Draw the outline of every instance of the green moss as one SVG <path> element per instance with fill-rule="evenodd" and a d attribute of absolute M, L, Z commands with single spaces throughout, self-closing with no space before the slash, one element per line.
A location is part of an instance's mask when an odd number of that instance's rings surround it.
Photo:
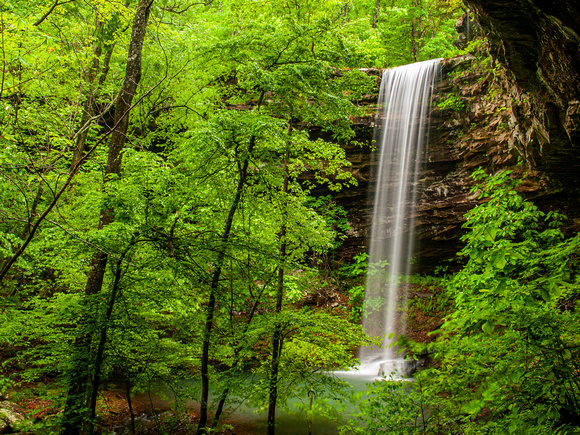
<path fill-rule="evenodd" d="M 455 112 L 459 112 L 465 109 L 465 104 L 456 94 L 450 93 L 442 100 L 437 103 L 437 107 L 441 110 L 452 110 Z"/>

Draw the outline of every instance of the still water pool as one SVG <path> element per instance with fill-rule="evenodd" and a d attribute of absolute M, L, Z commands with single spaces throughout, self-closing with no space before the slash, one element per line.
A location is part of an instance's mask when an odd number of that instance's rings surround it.
<path fill-rule="evenodd" d="M 223 425 L 232 425 L 235 429 L 234 433 L 239 435 L 261 434 L 266 433 L 267 410 L 261 412 L 244 403 L 233 409 L 229 409 L 223 421 Z M 300 411 L 299 404 L 308 403 L 308 398 L 297 398 L 288 400 L 285 406 L 279 406 L 276 413 L 276 420 L 277 424 L 276 431 L 277 435 L 308 434 L 308 421 L 305 413 Z M 151 393 L 145 392 L 136 393 L 132 397 L 132 402 L 136 414 L 144 413 L 149 415 L 153 412 L 160 414 L 169 411 L 174 401 L 175 396 L 171 390 L 157 385 Z M 354 392 L 365 390 L 367 384 L 371 383 L 378 378 L 373 374 L 362 372 L 352 371 L 350 372 L 336 372 L 332 374 L 340 380 L 345 381 Z M 312 433 L 319 435 L 339 435 L 338 423 L 319 415 L 314 415 L 312 422 Z M 118 397 L 125 397 L 124 382 L 120 379 L 115 379 L 111 386 Z M 193 399 L 184 404 L 187 409 L 197 414 L 200 405 Z M 196 388 L 197 384 L 192 381 L 184 381 L 182 387 Z M 347 405 L 341 414 L 343 418 L 353 409 L 352 405 Z M 338 407 L 339 403 L 330 401 L 329 405 Z"/>

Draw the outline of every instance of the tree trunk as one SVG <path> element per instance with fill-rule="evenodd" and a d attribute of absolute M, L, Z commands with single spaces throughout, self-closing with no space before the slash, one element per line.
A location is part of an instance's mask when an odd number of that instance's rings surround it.
<path fill-rule="evenodd" d="M 100 60 L 102 53 L 102 45 L 98 33 L 102 32 L 104 24 L 97 15 L 95 27 L 95 31 L 97 40 L 94 47 L 93 54 L 93 61 L 91 66 L 89 69 L 87 79 L 87 86 L 88 88 L 86 98 L 84 103 L 80 126 L 81 131 L 77 137 L 72 159 L 71 168 L 75 166 L 82 156 L 88 134 L 88 126 L 93 115 L 94 101 L 94 91 L 92 87 L 98 73 L 100 65 Z"/>
<path fill-rule="evenodd" d="M 96 99 L 100 88 L 106 79 L 108 74 L 110 61 L 115 43 L 108 46 L 107 45 L 102 68 L 100 66 L 100 59 L 102 55 L 102 50 L 101 43 L 97 42 L 95 46 L 93 57 L 93 64 L 90 69 L 87 79 L 87 84 L 88 88 L 86 99 L 83 106 L 83 110 L 80 125 L 80 131 L 78 134 L 73 152 L 73 156 L 71 168 L 74 168 L 81 159 L 84 153 L 90 126 L 95 115 Z M 103 28 L 103 23 L 97 20 L 97 32 Z M 100 70 L 100 74 L 97 85 L 93 89 L 92 87 Z"/>
<path fill-rule="evenodd" d="M 134 411 L 132 406 L 131 391 L 132 385 L 131 387 L 131 382 L 128 376 L 125 378 L 126 394 L 126 398 L 130 415 L 131 431 L 131 435 L 135 435 L 135 416 Z"/>
<path fill-rule="evenodd" d="M 43 186 L 41 181 L 38 187 L 37 192 L 28 216 L 28 220 L 25 226 L 25 228 L 21 237 L 25 241 L 30 234 L 32 229 L 32 223 L 37 212 L 38 206 L 42 198 L 44 190 Z"/>
<path fill-rule="evenodd" d="M 141 63 L 143 46 L 150 10 L 153 0 L 139 0 L 139 2 L 133 23 L 131 39 L 128 53 L 125 77 L 115 108 L 115 129 L 111 134 L 106 171 L 106 180 L 113 174 L 121 174 L 122 152 L 128 127 L 131 104 L 141 77 Z M 75 342 L 73 350 L 73 365 L 63 417 L 61 433 L 75 435 L 81 433 L 84 422 L 84 407 L 87 399 L 91 348 L 91 338 L 88 334 L 78 338 Z M 97 250 L 92 259 L 85 289 L 85 296 L 90 296 L 101 292 L 107 262 L 107 255 Z M 101 210 L 99 222 L 100 230 L 113 221 L 113 211 L 109 209 Z"/>
<path fill-rule="evenodd" d="M 343 17 L 347 18 L 346 19 L 346 23 L 350 23 L 350 17 L 348 16 L 349 8 L 349 2 L 347 1 L 344 6 L 343 13 Z"/>
<path fill-rule="evenodd" d="M 235 196 L 229 210 L 224 229 L 221 237 L 222 245 L 218 253 L 216 264 L 216 268 L 213 274 L 208 302 L 202 348 L 201 365 L 201 372 L 202 388 L 200 402 L 200 417 L 196 434 L 203 435 L 206 430 L 208 415 L 209 383 L 209 352 L 216 300 L 216 293 L 218 289 L 219 281 L 221 274 L 234 217 L 239 205 L 242 193 L 246 183 L 250 158 L 254 150 L 256 143 L 256 137 L 253 135 L 248 146 L 247 155 L 240 168 L 238 183 Z M 257 104 L 256 109 L 260 108 L 266 93 L 262 92 Z"/>
<path fill-rule="evenodd" d="M 412 20 L 411 25 L 411 53 L 413 57 L 414 62 L 417 62 L 418 56 L 418 44 L 419 32 L 418 27 L 419 29 L 420 21 L 415 16 L 417 12 L 418 6 L 419 8 L 418 0 L 414 0 L 413 4 L 415 9 Z"/>
<path fill-rule="evenodd" d="M 283 340 L 282 331 L 282 325 L 277 321 L 273 334 L 272 347 L 272 353 L 269 388 L 269 402 L 267 422 L 267 435 L 275 435 L 275 417 L 277 398 L 278 377 L 280 357 L 282 353 Z M 280 258 L 281 264 L 278 269 L 276 304 L 275 310 L 276 314 L 280 314 L 282 310 L 284 275 L 285 271 L 283 266 L 286 256 L 286 251 L 287 247 L 286 240 L 286 209 L 283 213 L 284 221 L 280 233 L 280 239 L 281 243 L 280 250 Z M 283 184 L 283 194 L 286 195 L 288 191 L 288 173 L 286 168 Z M 285 166 L 289 159 L 289 149 L 287 149 Z M 291 127 L 289 127 L 289 135 L 291 132 Z"/>
<path fill-rule="evenodd" d="M 416 32 L 415 23 L 414 18 L 411 24 L 411 41 L 412 43 L 411 48 L 411 52 L 413 59 L 414 62 L 417 62 L 417 55 L 416 36 Z"/>
<path fill-rule="evenodd" d="M 123 254 L 117 259 L 114 276 L 114 281 L 112 286 L 111 293 L 104 318 L 101 327 L 99 341 L 95 358 L 93 378 L 91 388 L 91 393 L 88 410 L 89 414 L 89 428 L 88 432 L 90 435 L 93 431 L 94 420 L 96 413 L 96 405 L 100 384 L 102 367 L 104 360 L 104 352 L 107 341 L 108 326 L 111 319 L 116 300 L 120 290 L 120 284 L 122 273 L 122 264 L 123 260 L 135 242 L 133 239 Z"/>
<path fill-rule="evenodd" d="M 309 399 L 309 414 L 307 420 L 308 426 L 308 430 L 307 435 L 312 435 L 312 426 L 313 420 L 312 413 L 313 407 L 314 391 L 313 387 L 311 387 L 308 393 Z"/>
<path fill-rule="evenodd" d="M 376 27 L 379 14 L 380 10 L 380 1 L 382 0 L 376 0 L 376 9 L 375 14 L 373 18 L 372 28 L 375 29 Z"/>
<path fill-rule="evenodd" d="M 220 417 L 222 413 L 227 399 L 230 391 L 230 389 L 227 385 L 222 391 L 220 395 L 220 399 L 214 415 L 211 428 L 215 430 L 219 422 Z M 244 330 L 242 333 L 242 338 L 246 334 L 254 316 L 256 312 L 259 302 L 263 294 L 269 283 L 269 281 L 263 285 L 261 290 L 255 299 L 249 316 L 245 325 Z M 234 360 L 232 365 L 232 369 L 236 368 L 240 361 L 239 356 L 242 349 L 242 345 L 238 345 L 234 351 Z"/>
<path fill-rule="evenodd" d="M 280 355 L 281 357 L 283 343 L 282 330 L 282 325 L 278 323 L 275 327 L 273 336 L 272 347 L 272 355 L 269 388 L 269 402 L 267 422 L 267 435 L 275 435 L 275 417 L 277 398 L 277 389 Z M 277 296 L 275 313 L 279 314 L 281 312 L 282 304 L 284 276 L 284 269 L 281 265 L 278 270 L 278 275 Z M 286 243 L 282 242 L 280 253 L 282 262 L 286 253 Z M 283 227 L 280 236 L 285 238 L 285 227 Z"/>
<path fill-rule="evenodd" d="M 208 418 L 209 378 L 209 352 L 216 300 L 216 295 L 222 270 L 228 243 L 235 214 L 238 208 L 247 179 L 249 162 L 250 157 L 255 147 L 256 139 L 254 135 L 250 140 L 247 157 L 243 161 L 234 198 L 230 207 L 224 229 L 221 238 L 221 245 L 216 262 L 216 268 L 213 274 L 210 288 L 210 292 L 206 314 L 206 318 L 202 349 L 201 364 L 201 371 L 202 389 L 200 403 L 200 418 L 197 430 L 197 435 L 203 435 L 205 431 Z"/>

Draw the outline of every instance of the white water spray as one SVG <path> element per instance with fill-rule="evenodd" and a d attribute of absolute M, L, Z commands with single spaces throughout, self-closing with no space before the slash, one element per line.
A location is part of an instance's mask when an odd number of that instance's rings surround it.
<path fill-rule="evenodd" d="M 403 360 L 396 357 L 396 350 L 390 345 L 405 331 L 406 323 L 404 310 L 407 294 L 406 284 L 401 282 L 401 277 L 410 274 L 413 252 L 415 206 L 417 193 L 418 175 L 429 128 L 429 107 L 434 83 L 439 74 L 439 59 L 402 66 L 384 71 L 380 89 L 374 136 L 379 155 L 373 217 L 369 250 L 369 268 L 365 289 L 365 300 L 363 326 L 370 336 L 383 338 L 381 347 L 376 346 L 360 348 L 361 363 L 360 372 L 376 376 L 398 371 L 401 376 L 405 372 Z"/>

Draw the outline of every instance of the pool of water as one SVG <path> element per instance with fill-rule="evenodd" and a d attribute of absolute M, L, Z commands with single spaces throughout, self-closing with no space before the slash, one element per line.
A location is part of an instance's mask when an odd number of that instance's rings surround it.
<path fill-rule="evenodd" d="M 235 434 L 245 434 L 266 433 L 267 411 L 260 412 L 244 402 L 236 407 L 224 413 L 223 424 L 229 424 L 235 427 Z M 308 403 L 308 398 L 296 398 L 287 401 L 285 405 L 280 403 L 276 412 L 276 435 L 291 435 L 308 433 L 308 421 L 305 413 L 300 410 L 298 405 Z M 132 396 L 132 402 L 136 413 L 143 413 L 150 414 L 153 410 L 157 413 L 162 413 L 170 410 L 173 404 L 175 396 L 168 388 L 158 385 L 150 393 L 137 393 Z M 347 383 L 353 392 L 364 391 L 367 385 L 380 378 L 374 368 L 363 367 L 359 370 L 345 371 L 339 371 L 332 373 L 336 378 Z M 314 415 L 312 421 L 312 433 L 319 435 L 339 435 L 338 423 L 320 415 Z M 111 387 L 119 397 L 125 397 L 124 382 L 120 379 L 114 379 Z M 353 405 L 329 401 L 330 407 L 343 405 L 344 409 L 341 414 L 345 418 L 353 409 Z M 190 400 L 185 403 L 186 408 L 195 413 L 199 413 L 199 403 L 195 400 Z M 181 386 L 196 389 L 197 381 L 184 380 Z M 315 404 L 319 403 L 315 399 Z"/>

